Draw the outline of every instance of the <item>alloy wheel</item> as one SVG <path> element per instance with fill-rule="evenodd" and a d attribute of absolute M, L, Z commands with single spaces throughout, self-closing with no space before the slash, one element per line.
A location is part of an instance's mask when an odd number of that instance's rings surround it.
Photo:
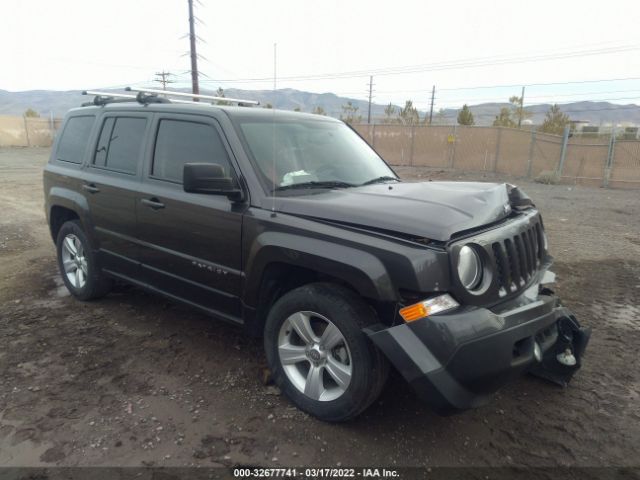
<path fill-rule="evenodd" d="M 77 289 L 83 288 L 87 281 L 87 273 L 88 271 L 87 258 L 85 257 L 83 244 L 77 236 L 73 234 L 67 234 L 62 243 L 61 253 L 62 257 L 62 265 L 66 276 L 70 284 Z"/>
<path fill-rule="evenodd" d="M 325 317 L 317 313 L 309 311 L 300 311 L 289 316 L 283 323 L 280 329 L 278 340 L 278 355 L 284 371 L 287 377 L 298 390 L 311 399 L 319 401 L 332 401 L 343 395 L 347 389 L 351 381 L 353 371 L 352 358 L 345 338 L 336 325 Z"/>

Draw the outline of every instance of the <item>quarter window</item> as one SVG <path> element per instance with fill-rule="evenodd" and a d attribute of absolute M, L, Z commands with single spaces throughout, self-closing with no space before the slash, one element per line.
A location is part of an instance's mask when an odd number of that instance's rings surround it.
<path fill-rule="evenodd" d="M 68 119 L 58 145 L 56 157 L 58 160 L 78 164 L 82 163 L 83 157 L 89 140 L 89 136 L 95 120 L 95 116 L 76 116 Z"/>
<path fill-rule="evenodd" d="M 137 166 L 140 159 L 143 147 L 147 120 L 143 118 L 127 117 L 107 117 L 103 124 L 94 159 L 94 165 L 111 170 L 131 174 L 136 174 Z"/>
<path fill-rule="evenodd" d="M 217 130 L 209 124 L 178 120 L 161 120 L 159 124 L 151 173 L 154 177 L 179 183 L 183 181 L 183 168 L 185 163 L 216 163 L 222 166 L 227 176 L 231 175 L 232 171 L 227 153 Z"/>

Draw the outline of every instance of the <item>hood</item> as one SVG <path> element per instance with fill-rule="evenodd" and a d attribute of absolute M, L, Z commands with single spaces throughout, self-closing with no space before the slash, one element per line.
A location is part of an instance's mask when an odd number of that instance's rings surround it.
<path fill-rule="evenodd" d="M 378 184 L 345 189 L 323 190 L 311 190 L 302 195 L 276 197 L 276 210 L 283 213 L 332 221 L 363 227 L 370 227 L 438 241 L 447 241 L 456 233 L 501 220 L 511 214 L 510 195 L 513 199 L 516 188 L 506 184 L 470 182 L 431 182 Z"/>

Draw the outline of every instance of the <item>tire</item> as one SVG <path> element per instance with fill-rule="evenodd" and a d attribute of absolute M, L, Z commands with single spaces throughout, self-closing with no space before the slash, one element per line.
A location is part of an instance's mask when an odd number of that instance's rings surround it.
<path fill-rule="evenodd" d="M 358 295 L 343 287 L 327 283 L 314 283 L 292 290 L 280 298 L 269 312 L 265 327 L 264 343 L 267 359 L 274 381 L 285 395 L 300 409 L 324 421 L 339 422 L 350 420 L 361 413 L 377 399 L 386 381 L 389 369 L 387 360 L 362 332 L 362 328 L 375 322 L 375 314 Z"/>
<path fill-rule="evenodd" d="M 111 280 L 100 270 L 97 260 L 97 256 L 81 226 L 78 220 L 64 222 L 58 233 L 56 241 L 57 255 L 59 269 L 66 287 L 73 296 L 83 301 L 95 299 L 102 297 L 108 293 L 111 287 Z"/>

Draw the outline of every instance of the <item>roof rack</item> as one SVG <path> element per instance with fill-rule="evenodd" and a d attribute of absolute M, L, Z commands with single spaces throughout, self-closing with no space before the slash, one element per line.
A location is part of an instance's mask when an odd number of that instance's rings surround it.
<path fill-rule="evenodd" d="M 119 103 L 135 101 L 142 104 L 159 103 L 171 103 L 168 99 L 149 94 L 139 93 L 135 95 L 107 92 L 88 90 L 90 91 L 82 91 L 82 95 L 95 95 L 93 101 L 83 103 L 82 106 L 103 106 L 112 103 Z"/>
<path fill-rule="evenodd" d="M 211 104 L 208 102 L 201 102 L 172 98 L 170 99 L 165 97 L 170 96 L 174 96 L 192 98 L 215 101 L 223 101 L 232 103 L 236 103 L 240 106 L 260 105 L 258 101 L 203 95 L 152 89 L 142 89 L 131 87 L 126 87 L 125 91 L 136 92 L 137 95 L 99 91 L 83 91 L 81 95 L 95 95 L 93 101 L 83 103 L 82 106 L 103 106 L 112 103 L 118 103 L 136 101 L 141 104 L 145 105 L 153 103 L 172 103 L 193 104 L 205 106 Z"/>
<path fill-rule="evenodd" d="M 242 99 L 223 97 L 207 95 L 195 94 L 184 92 L 176 92 L 164 90 L 152 89 L 146 89 L 131 87 L 126 87 L 125 90 L 127 91 L 152 94 L 157 95 L 173 96 L 199 99 L 215 101 L 223 101 L 247 106 L 250 105 L 259 105 L 258 101 Z M 198 102 L 188 102 L 191 103 L 200 103 Z M 178 101 L 173 99 L 172 99 L 172 101 Z"/>

